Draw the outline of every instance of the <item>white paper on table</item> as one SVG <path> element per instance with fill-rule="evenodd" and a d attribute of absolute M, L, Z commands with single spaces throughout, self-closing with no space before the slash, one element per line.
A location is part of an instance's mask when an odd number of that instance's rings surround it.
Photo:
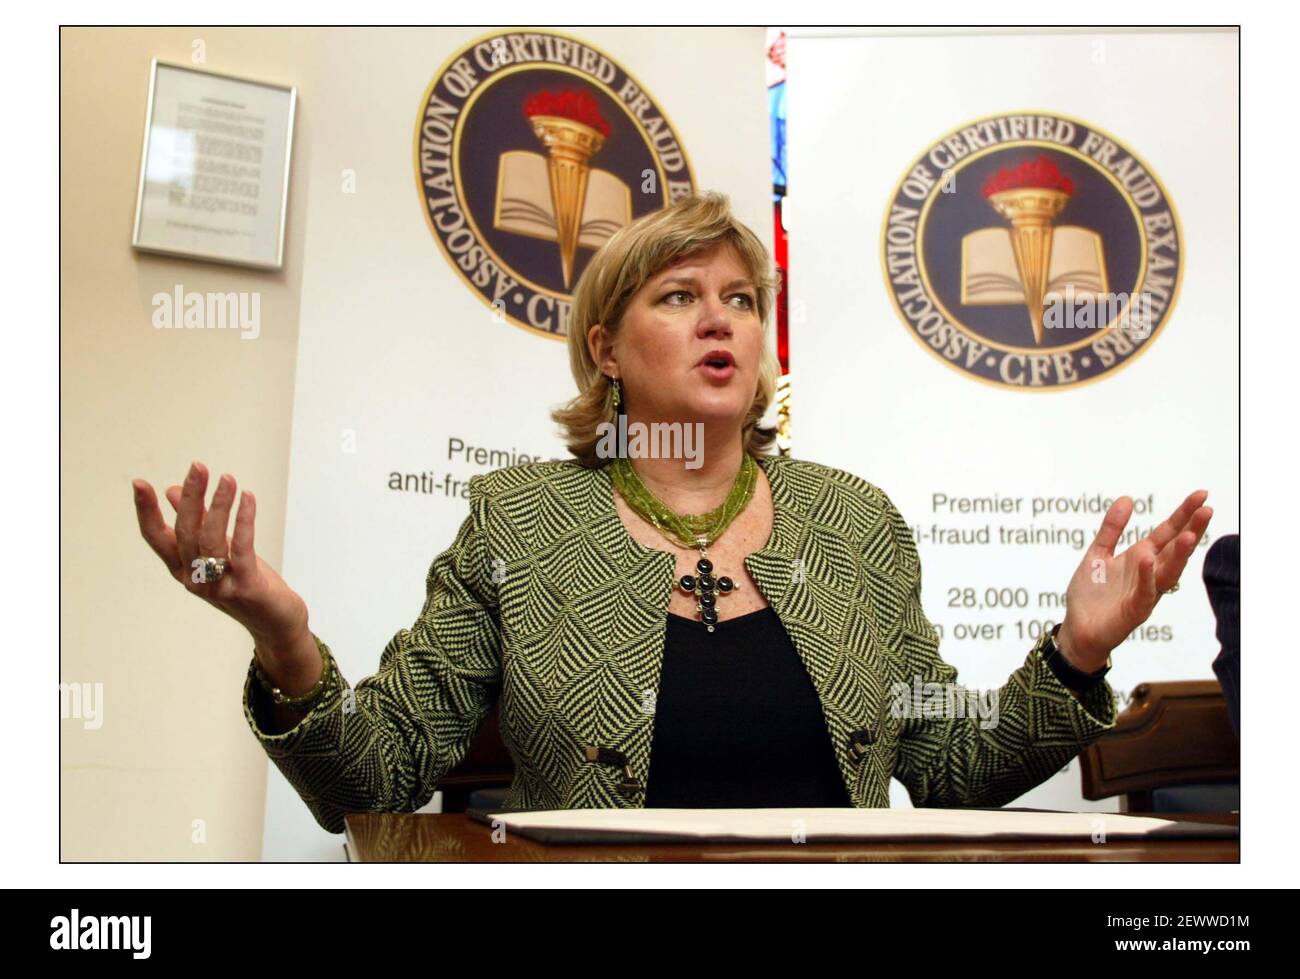
<path fill-rule="evenodd" d="M 650 809 L 581 809 L 486 813 L 490 823 L 544 842 L 612 842 L 759 841 L 788 842 L 797 838 L 811 842 L 861 841 L 1032 840 L 1105 840 L 1172 837 L 1201 838 L 1237 837 L 1237 826 L 1182 822 L 1152 817 L 1100 812 L 1042 812 L 1021 810 L 842 808 L 697 809 L 654 808 Z"/>

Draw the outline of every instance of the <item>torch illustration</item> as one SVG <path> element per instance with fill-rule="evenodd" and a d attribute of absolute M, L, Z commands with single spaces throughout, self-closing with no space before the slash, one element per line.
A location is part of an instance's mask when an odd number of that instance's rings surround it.
<path fill-rule="evenodd" d="M 1037 160 L 1023 162 L 1013 169 L 1003 168 L 985 182 L 982 192 L 996 211 L 1011 222 L 1011 239 L 1036 342 L 1041 345 L 1043 330 L 1043 300 L 1047 289 L 1053 238 L 1052 222 L 1065 206 L 1074 189 L 1073 184 L 1046 155 L 1040 155 Z"/>
<path fill-rule="evenodd" d="M 603 145 L 611 130 L 592 95 L 583 89 L 570 89 L 556 92 L 543 91 L 532 94 L 525 102 L 524 111 L 536 135 L 548 152 L 548 174 L 565 287 L 570 286 L 586 197 L 590 159 Z"/>

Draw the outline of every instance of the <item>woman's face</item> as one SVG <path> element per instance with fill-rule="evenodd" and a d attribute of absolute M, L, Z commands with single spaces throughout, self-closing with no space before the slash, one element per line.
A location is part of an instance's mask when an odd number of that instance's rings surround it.
<path fill-rule="evenodd" d="M 630 419 L 741 424 L 752 403 L 757 387 L 764 334 L 757 310 L 757 293 L 734 245 L 723 243 L 685 257 L 652 276 L 632 298 L 610 351 L 595 356 L 605 374 L 621 379 Z M 589 335 L 594 342 L 599 333 L 599 325 Z"/>

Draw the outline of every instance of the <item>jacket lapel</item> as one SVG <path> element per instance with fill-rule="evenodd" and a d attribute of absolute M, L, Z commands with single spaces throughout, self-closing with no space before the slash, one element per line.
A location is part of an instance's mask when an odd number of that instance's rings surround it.
<path fill-rule="evenodd" d="M 746 568 L 783 623 L 817 691 L 838 764 L 851 798 L 857 804 L 888 805 L 875 799 L 863 802 L 859 796 L 861 744 L 874 742 L 882 732 L 882 712 L 887 707 L 884 677 L 874 659 L 875 648 L 856 589 L 857 565 L 847 547 L 853 539 L 847 528 L 826 525 L 817 510 L 824 491 L 824 477 L 792 473 L 783 458 L 770 458 L 762 465 L 771 485 L 774 513 L 773 531 L 769 543 L 746 558 Z"/>

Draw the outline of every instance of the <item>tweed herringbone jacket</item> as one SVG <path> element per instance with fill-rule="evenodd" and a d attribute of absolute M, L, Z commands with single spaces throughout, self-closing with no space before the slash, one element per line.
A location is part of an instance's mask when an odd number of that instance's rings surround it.
<path fill-rule="evenodd" d="M 244 712 L 251 729 L 322 827 L 341 833 L 346 812 L 415 810 L 428 803 L 440 778 L 460 761 L 493 704 L 500 698 L 501 735 L 516 765 L 507 808 L 639 807 L 644 804 L 669 600 L 676 578 L 676 556 L 638 544 L 627 532 L 615 508 L 609 470 L 555 461 L 513 466 L 471 478 L 469 514 L 450 547 L 431 562 L 424 607 L 411 628 L 400 630 L 384 648 L 377 673 L 350 688 L 341 676 L 290 731 L 272 734 L 255 699 L 253 663 L 244 687 Z M 872 483 L 834 468 L 781 456 L 760 462 L 771 486 L 775 520 L 769 542 L 746 558 L 744 566 L 781 619 L 814 684 L 848 795 L 857 807 L 888 807 L 890 776 L 902 781 L 916 806 L 995 808 L 1045 780 L 1116 722 L 1113 692 L 1105 682 L 1077 700 L 1033 650 L 999 691 L 997 724 L 957 711 L 898 711 L 895 684 L 955 683 L 957 670 L 940 658 L 936 631 L 921 608 L 921 567 L 910 529 L 887 495 Z"/>

